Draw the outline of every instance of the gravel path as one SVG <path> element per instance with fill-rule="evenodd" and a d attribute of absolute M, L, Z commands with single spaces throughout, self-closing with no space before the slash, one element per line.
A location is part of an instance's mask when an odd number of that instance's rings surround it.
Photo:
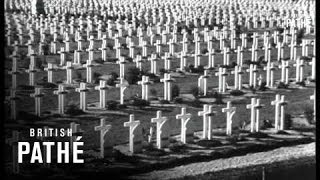
<path fill-rule="evenodd" d="M 268 169 L 273 168 L 286 168 L 290 166 L 294 166 L 298 165 L 302 163 L 307 164 L 311 164 L 315 163 L 315 143 L 309 143 L 311 144 L 299 145 L 291 147 L 285 147 L 277 149 L 270 151 L 258 153 L 248 154 L 244 156 L 235 157 L 224 159 L 215 160 L 208 162 L 194 163 L 165 170 L 151 172 L 149 173 L 137 175 L 129 178 L 136 179 L 181 179 L 185 178 L 192 179 L 192 177 L 198 176 L 200 177 L 205 174 L 207 176 L 211 176 L 210 179 L 215 179 L 216 174 L 222 177 L 226 176 L 236 176 L 236 174 L 245 173 L 244 171 L 253 171 L 259 167 L 261 172 L 262 165 L 268 167 Z"/>

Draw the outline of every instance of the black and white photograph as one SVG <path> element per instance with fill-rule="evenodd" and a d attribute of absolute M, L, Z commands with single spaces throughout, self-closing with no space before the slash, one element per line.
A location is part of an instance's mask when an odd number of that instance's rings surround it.
<path fill-rule="evenodd" d="M 3 81 L 3 144 L 1 148 L 3 152 L 4 179 L 61 179 L 76 180 L 80 179 L 183 180 L 316 180 L 316 0 L 3 0 Z"/>

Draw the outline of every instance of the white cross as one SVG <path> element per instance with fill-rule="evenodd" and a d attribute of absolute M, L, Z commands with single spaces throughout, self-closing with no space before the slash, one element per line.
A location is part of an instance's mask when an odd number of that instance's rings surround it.
<path fill-rule="evenodd" d="M 150 70 L 151 68 L 151 73 L 156 74 L 157 74 L 157 63 L 158 59 L 157 58 L 157 54 L 153 54 L 155 53 L 151 54 L 151 56 L 149 60 L 151 62 L 150 66 L 151 66 Z"/>
<path fill-rule="evenodd" d="M 188 55 L 187 55 L 186 51 L 182 51 L 180 55 L 180 70 L 183 71 L 184 71 L 187 64 L 186 63 Z"/>
<path fill-rule="evenodd" d="M 222 108 L 222 112 L 227 113 L 227 128 L 226 133 L 227 135 L 231 135 L 232 131 L 232 117 L 235 113 L 236 109 L 236 107 L 231 107 L 231 101 L 229 101 L 227 102 L 227 106 L 226 108 Z"/>
<path fill-rule="evenodd" d="M 35 84 L 35 75 L 38 70 L 36 69 L 34 65 L 30 64 L 29 67 L 29 69 L 25 71 L 28 73 L 29 73 L 29 84 L 30 86 L 34 86 Z"/>
<path fill-rule="evenodd" d="M 65 68 L 67 73 L 67 84 L 71 84 L 72 82 L 72 71 L 74 68 L 72 66 L 72 62 L 68 61 L 66 64 Z"/>
<path fill-rule="evenodd" d="M 206 132 L 207 130 L 206 138 L 209 140 L 211 140 L 212 136 L 212 117 L 218 112 L 214 111 L 213 110 L 213 105 L 209 105 L 208 110 L 207 108 L 207 112 L 205 112 L 205 114 L 207 117 L 208 118 L 207 123 Z"/>
<path fill-rule="evenodd" d="M 287 103 L 284 99 L 284 95 L 281 95 L 281 98 L 279 103 L 280 109 L 280 130 L 284 130 L 285 122 L 285 117 L 284 106 L 288 104 Z"/>
<path fill-rule="evenodd" d="M 312 66 L 311 79 L 314 80 L 316 79 L 316 58 L 314 57 L 312 57 L 312 61 L 308 63 L 310 64 L 308 65 L 311 65 Z"/>
<path fill-rule="evenodd" d="M 162 128 L 164 124 L 165 124 L 168 119 L 167 117 L 163 117 L 161 111 L 157 111 L 157 116 L 156 118 L 152 118 L 151 121 L 152 123 L 156 123 L 157 131 L 157 145 L 158 149 L 160 149 L 164 146 L 168 144 L 168 139 L 162 139 Z M 170 138 L 168 137 L 163 137 L 166 138 Z M 161 142 L 164 141 L 166 142 Z"/>
<path fill-rule="evenodd" d="M 137 55 L 135 59 L 132 61 L 136 63 L 136 67 L 139 68 L 140 71 L 142 71 L 142 63 L 145 61 L 143 60 L 141 55 Z"/>
<path fill-rule="evenodd" d="M 41 91 L 42 89 L 38 87 L 35 88 L 35 93 L 31 94 L 30 93 L 30 97 L 33 97 L 35 100 L 35 113 L 37 116 L 41 116 L 41 99 L 44 95 Z"/>
<path fill-rule="evenodd" d="M 205 97 L 207 94 L 207 81 L 209 77 L 208 75 L 208 71 L 206 70 L 204 70 L 204 75 L 200 76 L 200 78 L 198 80 L 198 86 L 201 91 Z"/>
<path fill-rule="evenodd" d="M 64 114 L 64 104 L 65 94 L 69 93 L 67 92 L 69 91 L 66 91 L 64 86 L 61 84 L 58 85 L 58 90 L 55 90 L 53 93 L 56 95 L 58 95 L 58 111 L 60 114 Z"/>
<path fill-rule="evenodd" d="M 137 82 L 139 83 L 138 84 L 142 86 L 142 99 L 147 100 L 149 99 L 149 92 L 148 85 L 152 83 L 149 81 L 149 77 L 147 76 L 142 76 L 142 80 Z"/>
<path fill-rule="evenodd" d="M 246 108 L 251 110 L 251 131 L 252 133 L 255 132 L 255 129 L 254 129 L 256 122 L 255 123 L 256 117 L 256 113 L 255 109 L 256 103 L 256 98 L 251 98 L 251 104 L 247 104 Z"/>
<path fill-rule="evenodd" d="M 260 114 L 260 109 L 265 105 L 261 105 L 260 103 L 260 99 L 258 99 L 256 100 L 255 109 L 255 116 L 256 116 L 255 120 L 256 124 L 256 128 L 255 131 L 258 132 L 259 132 L 260 128 L 260 120 L 259 118 Z"/>
<path fill-rule="evenodd" d="M 242 74 L 244 74 L 243 70 L 242 72 L 242 67 L 237 65 L 233 68 L 235 68 L 233 72 L 232 70 L 231 73 L 235 75 L 234 78 L 234 89 L 236 89 L 241 90 L 242 88 Z"/>
<path fill-rule="evenodd" d="M 133 153 L 135 152 L 134 143 L 135 145 L 134 140 L 134 136 L 135 138 L 134 132 L 136 128 L 140 125 L 140 121 L 139 120 L 135 120 L 134 114 L 132 114 L 131 113 L 129 122 L 125 122 L 124 125 L 124 127 L 129 127 L 129 151 Z"/>
<path fill-rule="evenodd" d="M 302 82 L 303 80 L 303 71 L 304 61 L 302 59 L 298 58 L 297 60 L 296 58 L 296 63 L 292 65 L 296 67 L 296 82 Z"/>
<path fill-rule="evenodd" d="M 207 129 L 208 121 L 207 114 L 209 107 L 209 105 L 205 104 L 203 106 L 203 111 L 199 111 L 198 114 L 198 116 L 202 116 L 203 118 L 203 139 L 205 139 L 207 134 Z"/>
<path fill-rule="evenodd" d="M 120 73 L 119 74 L 120 78 L 124 78 L 125 72 L 125 64 L 128 62 L 126 62 L 124 57 L 122 55 L 119 60 L 118 62 L 117 60 L 117 64 L 121 65 L 120 66 Z"/>
<path fill-rule="evenodd" d="M 86 68 L 86 82 L 88 83 L 92 83 L 92 68 L 94 65 L 93 66 L 92 61 L 88 60 L 87 60 L 85 65 L 84 65 Z"/>
<path fill-rule="evenodd" d="M 123 78 L 120 78 L 120 83 L 115 85 L 117 86 L 115 87 L 120 88 L 120 104 L 124 104 L 124 93 L 125 89 L 129 86 L 128 82 Z"/>
<path fill-rule="evenodd" d="M 170 101 L 172 100 L 171 91 L 171 81 L 172 83 L 173 79 L 171 79 L 171 74 L 166 73 L 165 72 L 164 77 L 163 79 L 159 79 L 161 80 L 159 81 L 164 83 L 164 99 Z"/>
<path fill-rule="evenodd" d="M 100 158 L 103 158 L 104 156 L 104 144 L 105 140 L 104 138 L 105 134 L 109 131 L 112 126 L 111 125 L 107 125 L 106 123 L 106 119 L 102 118 L 104 119 L 100 119 L 100 124 L 99 126 L 95 126 L 94 129 L 96 131 L 100 131 Z"/>
<path fill-rule="evenodd" d="M 6 100 L 10 102 L 10 109 L 11 113 L 9 114 L 11 114 L 11 118 L 14 120 L 16 120 L 17 116 L 16 118 L 17 114 L 16 107 L 16 102 L 19 98 L 16 95 L 16 91 L 15 89 L 11 89 L 10 92 L 10 96 L 8 96 L 7 95 Z"/>
<path fill-rule="evenodd" d="M 313 100 L 314 101 L 313 105 L 314 109 L 314 114 L 313 112 L 314 116 L 314 120 L 315 119 L 316 111 L 316 94 L 314 91 L 314 94 L 310 96 L 310 100 Z"/>
<path fill-rule="evenodd" d="M 61 47 L 61 49 L 58 53 L 60 54 L 60 66 L 64 66 L 66 57 L 66 53 L 68 52 L 66 52 L 64 47 Z"/>
<path fill-rule="evenodd" d="M 106 81 L 102 80 L 99 81 L 99 86 L 95 86 L 95 90 L 99 90 L 100 96 L 100 102 L 99 104 L 100 108 L 105 108 L 106 106 L 106 91 L 110 88 L 107 85 Z"/>
<path fill-rule="evenodd" d="M 181 142 L 185 144 L 186 143 L 187 143 L 186 135 L 187 127 L 188 126 L 186 126 L 188 122 L 191 118 L 192 115 L 190 113 L 186 113 L 186 108 L 183 107 L 181 110 L 181 114 L 176 115 L 176 119 L 181 119 Z"/>
<path fill-rule="evenodd" d="M 90 90 L 86 87 L 86 83 L 81 82 L 80 85 L 80 87 L 75 89 L 77 93 L 78 91 L 80 94 L 80 109 L 85 110 L 86 110 L 87 103 L 86 100 L 86 93 Z"/>
<path fill-rule="evenodd" d="M 208 68 L 213 68 L 215 65 L 215 56 L 216 54 L 215 49 L 210 48 L 208 54 Z"/>
<path fill-rule="evenodd" d="M 220 67 L 219 66 L 219 71 L 215 73 L 216 74 L 214 75 L 219 77 L 219 84 L 218 91 L 221 92 L 225 92 L 226 90 L 225 81 L 226 83 L 226 76 L 229 74 L 226 72 L 226 68 Z"/>
<path fill-rule="evenodd" d="M 271 101 L 271 105 L 274 105 L 275 107 L 275 129 L 278 130 L 283 130 L 284 128 L 284 109 L 283 109 L 285 104 L 286 104 L 284 100 L 284 96 L 282 95 L 281 97 L 278 93 L 276 96 L 276 99 L 273 101 Z M 281 106 L 280 119 L 281 117 L 280 121 L 281 121 L 279 126 L 279 114 L 280 108 Z"/>
<path fill-rule="evenodd" d="M 249 86 L 253 86 L 255 89 L 256 85 L 257 76 L 256 78 L 256 76 L 258 71 L 257 69 L 257 65 L 255 64 L 250 64 L 249 69 L 245 70 L 248 72 L 249 72 Z"/>
<path fill-rule="evenodd" d="M 279 65 L 279 68 L 281 68 L 281 82 L 285 83 L 286 84 L 290 83 L 289 82 L 289 70 L 290 66 L 289 65 L 289 61 L 287 60 L 282 59 L 281 61 L 281 65 Z"/>
<path fill-rule="evenodd" d="M 166 52 L 165 51 L 164 62 L 164 69 L 168 71 L 170 71 L 171 67 L 171 63 L 172 57 L 171 59 L 170 53 Z"/>
<path fill-rule="evenodd" d="M 43 68 L 45 69 L 43 70 L 48 72 L 48 76 L 47 74 L 48 78 L 47 81 L 50 83 L 54 82 L 53 81 L 52 77 L 53 79 L 53 71 L 56 69 L 53 68 L 53 64 L 52 63 L 48 63 L 48 64 L 47 68 Z"/>

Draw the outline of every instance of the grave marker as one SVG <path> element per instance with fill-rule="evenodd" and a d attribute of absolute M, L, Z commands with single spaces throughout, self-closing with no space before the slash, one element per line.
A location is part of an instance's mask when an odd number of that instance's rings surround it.
<path fill-rule="evenodd" d="M 117 64 L 121 65 L 120 66 L 120 71 L 119 76 L 120 78 L 124 78 L 125 74 L 125 64 L 128 62 L 126 62 L 124 57 L 122 55 L 119 60 L 118 62 L 117 60 Z"/>
<path fill-rule="evenodd" d="M 259 109 L 263 107 L 261 106 L 260 102 L 260 99 L 252 98 L 251 99 L 251 104 L 248 104 L 246 107 L 251 110 L 251 122 L 250 131 L 251 133 L 258 132 L 259 132 L 260 126 L 259 122 L 260 118 L 259 120 L 260 113 Z"/>
<path fill-rule="evenodd" d="M 87 96 L 86 98 L 87 92 L 90 90 L 86 87 L 87 85 L 87 84 L 83 82 L 81 82 L 80 85 L 80 87 L 75 89 L 77 93 L 78 91 L 80 94 L 80 109 L 84 111 L 87 109 Z"/>
<path fill-rule="evenodd" d="M 58 95 L 58 113 L 60 114 L 64 114 L 65 99 L 65 95 L 69 92 L 67 90 L 66 92 L 64 85 L 60 84 L 58 86 L 58 90 L 52 92 L 56 95 Z"/>
<path fill-rule="evenodd" d="M 287 103 L 284 100 L 284 95 L 281 95 L 281 97 L 278 93 L 275 100 L 271 102 L 272 103 L 270 104 L 275 106 L 275 129 L 278 130 L 284 130 L 284 120 L 285 116 L 284 111 L 284 107 Z M 279 119 L 280 117 L 280 121 L 279 123 Z"/>
<path fill-rule="evenodd" d="M 125 89 L 129 86 L 128 82 L 123 78 L 120 78 L 120 83 L 116 84 L 116 87 L 119 88 L 120 88 L 120 104 L 124 104 L 124 93 Z"/>
<path fill-rule="evenodd" d="M 139 120 L 135 120 L 135 117 L 133 113 L 132 115 L 131 113 L 129 122 L 125 122 L 124 125 L 124 127 L 129 127 L 129 151 L 132 153 L 137 153 L 141 152 L 142 148 L 142 144 L 141 146 L 142 140 L 142 130 L 140 126 L 140 122 Z"/>
<path fill-rule="evenodd" d="M 166 74 L 165 72 L 164 77 L 163 79 L 159 79 L 161 80 L 159 81 L 164 83 L 164 100 L 171 101 L 172 99 L 172 89 L 171 85 L 173 80 L 171 79 L 171 75 L 167 73 Z"/>
<path fill-rule="evenodd" d="M 313 66 L 312 67 L 311 78 L 310 76 L 311 80 L 315 80 L 316 78 L 316 58 L 314 57 L 312 57 L 312 61 L 308 63 L 310 64 L 309 65 Z"/>
<path fill-rule="evenodd" d="M 93 66 L 92 61 L 88 60 L 87 60 L 85 65 L 83 66 L 86 67 L 86 82 L 89 83 L 93 83 L 93 82 L 92 73 L 93 75 L 92 71 L 92 68 L 94 65 Z"/>
<path fill-rule="evenodd" d="M 10 103 L 10 118 L 14 120 L 18 119 L 17 118 L 17 112 L 16 101 L 20 99 L 16 96 L 16 91 L 15 89 L 11 89 L 10 92 L 10 96 L 6 97 L 6 98 Z"/>
<path fill-rule="evenodd" d="M 227 135 L 231 135 L 232 133 L 232 118 L 236 111 L 236 108 L 235 107 L 231 107 L 231 101 L 229 101 L 227 102 L 227 106 L 226 108 L 222 108 L 222 112 L 227 114 L 226 127 L 226 133 Z"/>
<path fill-rule="evenodd" d="M 219 81 L 218 92 L 222 93 L 226 92 L 226 76 L 228 76 L 228 72 L 227 74 L 226 69 L 227 68 L 219 67 L 219 71 L 215 73 L 216 74 L 214 75 L 219 77 Z"/>
<path fill-rule="evenodd" d="M 281 68 L 281 80 L 279 80 L 285 84 L 288 84 L 289 82 L 289 70 L 290 66 L 289 65 L 289 61 L 287 60 L 282 59 L 281 61 L 281 65 L 279 65 L 279 68 Z"/>
<path fill-rule="evenodd" d="M 234 67 L 234 71 L 231 71 L 232 74 L 234 74 L 234 89 L 237 90 L 241 90 L 242 88 L 242 75 L 245 73 L 242 71 L 242 67 L 237 65 Z"/>
<path fill-rule="evenodd" d="M 35 100 L 35 114 L 40 117 L 41 115 L 41 100 L 44 95 L 41 91 L 42 89 L 40 87 L 36 87 L 35 89 L 35 93 L 31 94 L 30 93 L 30 97 L 33 97 Z"/>
<path fill-rule="evenodd" d="M 198 80 L 199 95 L 201 93 L 203 93 L 204 97 L 205 96 L 207 95 L 207 91 L 208 87 L 207 82 L 209 77 L 208 75 L 208 71 L 206 70 L 204 70 L 204 75 L 200 76 Z"/>
<path fill-rule="evenodd" d="M 170 126 L 168 122 L 168 118 L 162 116 L 162 112 L 161 111 L 157 111 L 157 116 L 156 118 L 152 118 L 151 121 L 152 123 L 156 123 L 156 137 L 157 147 L 158 149 L 162 149 L 162 148 L 167 146 L 169 144 L 170 130 Z"/>
<path fill-rule="evenodd" d="M 108 89 L 107 82 L 103 80 L 100 80 L 99 82 L 99 86 L 95 86 L 95 90 L 99 90 L 99 96 L 100 94 L 99 98 L 100 96 L 99 107 L 102 108 L 106 108 L 106 93 L 109 88 Z"/>
<path fill-rule="evenodd" d="M 67 79 L 66 83 L 68 84 L 72 84 L 73 83 L 72 76 L 72 71 L 74 68 L 72 66 L 72 62 L 70 61 L 69 60 L 66 64 L 65 68 L 67 73 Z"/>
<path fill-rule="evenodd" d="M 203 129 L 202 138 L 205 139 L 207 138 L 208 130 L 208 118 L 207 114 L 209 109 L 209 105 L 205 104 L 203 106 L 203 111 L 200 111 L 198 112 L 198 116 L 202 116 L 203 118 Z"/>
<path fill-rule="evenodd" d="M 104 158 L 105 152 L 105 136 L 108 131 L 109 131 L 112 126 L 111 125 L 107 125 L 105 121 L 107 120 L 103 118 L 104 119 L 100 119 L 100 124 L 99 126 L 95 126 L 94 129 L 96 131 L 100 131 L 100 158 Z M 112 144 L 108 144 L 107 149 L 112 151 L 112 146 L 113 148 Z"/>
<path fill-rule="evenodd" d="M 181 119 L 181 133 L 180 135 L 181 139 L 180 139 L 182 143 L 187 144 L 185 143 L 189 143 L 193 141 L 193 133 L 194 133 L 192 129 L 191 128 L 187 128 L 187 124 L 191 119 L 192 115 L 190 113 L 186 113 L 186 108 L 184 107 L 182 108 L 181 109 L 181 114 L 176 115 L 176 119 Z"/>
<path fill-rule="evenodd" d="M 313 109 L 314 113 L 313 111 L 314 119 L 315 121 L 316 119 L 316 94 L 314 91 L 314 94 L 310 96 L 310 100 L 313 100 Z"/>
<path fill-rule="evenodd" d="M 53 83 L 53 71 L 56 69 L 53 68 L 53 64 L 52 63 L 48 63 L 47 68 L 44 68 L 45 71 L 47 71 L 47 77 L 48 75 L 47 79 L 48 83 Z"/>
<path fill-rule="evenodd" d="M 142 86 L 142 99 L 147 100 L 148 102 L 149 98 L 149 84 L 151 84 L 150 80 L 149 82 L 149 77 L 147 76 L 142 76 L 142 80 L 137 82 L 139 83 L 138 84 Z"/>
<path fill-rule="evenodd" d="M 304 78 L 303 75 L 304 77 L 304 73 L 303 69 L 304 65 L 304 61 L 302 59 L 298 58 L 297 60 L 296 58 L 296 63 L 292 65 L 296 67 L 296 76 L 295 81 L 298 82 L 303 82 Z"/>
<path fill-rule="evenodd" d="M 206 138 L 209 140 L 213 139 L 212 138 L 212 122 L 213 118 L 212 120 L 213 116 L 218 112 L 214 111 L 213 110 L 213 106 L 211 105 L 209 105 L 208 110 L 205 114 L 206 115 L 208 119 L 207 124 L 208 122 L 207 127 L 207 133 Z"/>
<path fill-rule="evenodd" d="M 182 51 L 180 55 L 180 71 L 184 71 L 186 66 L 187 66 L 187 58 L 188 56 L 186 52 L 184 51 Z"/>

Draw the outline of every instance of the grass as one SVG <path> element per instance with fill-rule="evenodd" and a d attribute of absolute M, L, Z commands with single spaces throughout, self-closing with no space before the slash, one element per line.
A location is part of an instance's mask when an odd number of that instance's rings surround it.
<path fill-rule="evenodd" d="M 117 129 L 117 133 L 113 134 L 113 138 L 119 143 L 127 142 L 129 130 L 123 127 L 123 122 L 128 121 L 128 116 L 102 115 L 97 115 L 89 112 L 86 116 L 80 118 L 76 116 L 69 118 L 80 123 L 82 128 L 85 132 L 84 140 L 87 148 L 98 147 L 98 134 L 93 130 L 93 126 L 98 125 L 100 117 L 106 118 L 108 123 L 112 124 L 112 128 Z M 313 105 L 308 96 L 313 94 L 313 88 L 308 88 L 303 90 L 295 89 L 291 92 L 284 90 L 276 89 L 273 93 L 279 93 L 285 96 L 290 103 L 286 108 L 286 113 L 290 113 L 299 114 L 303 113 L 302 106 L 308 106 Z M 274 110 L 270 103 L 274 98 L 276 94 L 258 94 L 258 97 L 261 98 L 261 103 L 265 105 L 260 114 L 260 119 L 270 119 L 273 123 Z M 197 86 L 198 76 L 187 75 L 186 78 L 176 78 L 174 84 L 178 85 L 182 93 L 191 92 L 191 87 Z M 238 109 L 233 121 L 234 127 L 242 121 L 250 119 L 250 114 L 244 105 L 251 103 L 248 97 L 246 102 L 241 104 L 233 104 Z M 47 111 L 57 109 L 57 96 L 53 95 L 51 88 L 44 91 L 46 94 L 42 102 L 42 110 Z M 180 129 L 180 122 L 175 119 L 176 114 L 180 114 L 180 107 L 169 108 L 163 115 L 168 117 L 171 125 L 173 134 L 179 133 Z M 17 105 L 19 109 L 30 112 L 34 112 L 34 100 L 27 95 L 32 92 L 31 88 L 29 91 L 25 91 Z M 152 111 L 136 112 L 131 110 L 129 113 L 134 113 L 137 119 L 141 121 L 143 127 L 147 129 L 150 125 L 150 119 L 155 117 L 156 113 Z M 114 71 L 119 74 L 119 64 L 105 64 L 93 68 L 93 72 L 101 74 L 107 74 Z M 202 110 L 202 107 L 197 108 L 188 106 L 187 111 L 193 115 L 192 119 L 195 123 L 194 130 L 202 130 L 202 118 L 196 115 L 198 111 Z M 218 113 L 214 118 L 213 127 L 225 127 L 225 116 L 220 109 L 226 105 L 215 105 L 215 109 Z M 141 94 L 141 86 L 137 85 L 131 85 L 125 92 L 125 98 L 129 99 L 132 95 Z M 63 69 L 53 72 L 53 82 L 62 81 L 66 79 L 66 73 Z M 79 103 L 79 93 L 71 90 L 66 97 L 66 103 L 71 102 Z M 87 95 L 88 103 L 99 102 L 99 91 L 91 90 Z M 107 91 L 107 100 L 119 100 L 119 89 L 115 88 Z M 158 96 L 162 97 L 163 93 L 163 83 L 156 83 L 150 85 L 149 89 L 155 89 Z M 218 77 L 212 75 L 208 80 L 208 84 L 209 90 L 218 86 Z M 28 80 L 28 75 L 24 73 L 18 75 L 18 85 L 24 85 Z M 36 75 L 36 81 L 40 80 L 48 74 L 45 72 L 38 72 Z M 227 76 L 227 82 L 231 87 L 234 82 L 234 75 Z M 222 64 L 222 54 L 218 54 L 215 59 L 215 64 Z M 172 69 L 179 67 L 179 59 L 172 60 Z M 86 76 L 86 69 L 76 70 L 82 77 Z M 236 61 L 236 54 L 230 54 L 230 64 Z M 251 53 L 247 51 L 244 55 L 244 60 L 251 59 Z M 280 79 L 281 70 L 275 71 L 275 80 Z M 201 65 L 207 65 L 207 57 L 201 57 Z M 6 82 L 5 87 L 10 87 L 10 76 L 5 77 Z M 289 77 L 295 77 L 295 69 L 291 67 Z M 143 69 L 150 69 L 150 62 L 143 63 Z M 249 78 L 247 74 L 243 74 L 243 83 L 247 83 Z M 100 52 L 96 52 L 93 58 L 98 60 L 101 56 Z M 311 67 L 305 65 L 305 75 L 311 71 Z M 272 52 L 271 58 L 276 60 L 276 48 Z M 67 54 L 67 60 L 73 60 L 73 53 Z M 158 61 L 158 69 L 162 68 L 164 65 L 163 61 Z M 94 48 L 101 47 L 101 41 L 96 41 Z M 88 53 L 83 53 L 82 62 L 88 58 Z M 109 57 L 115 57 L 114 50 L 108 52 Z M 186 63 L 194 63 L 193 57 L 189 57 Z M 133 63 L 128 63 L 125 70 L 136 65 Z M 11 63 L 6 60 L 5 66 L 11 69 Z M 182 46 L 176 46 L 176 52 L 181 52 Z M 289 57 L 289 48 L 286 48 L 284 55 Z M 148 49 L 148 54 L 155 51 L 155 47 Z M 76 43 L 71 43 L 71 49 L 75 49 L 77 45 Z M 59 126 L 65 127 L 70 125 L 62 122 Z M 22 59 L 19 63 L 27 63 L 28 59 Z M 194 46 L 189 44 L 189 50 L 194 51 Z M 168 51 L 168 46 L 164 46 L 162 51 Z M 54 55 L 53 57 L 58 61 L 60 55 Z M 121 53 L 128 54 L 128 50 L 124 49 Z M 206 48 L 206 44 L 202 43 L 202 49 Z M 22 48 L 20 52 L 26 52 L 26 48 Z M 301 48 L 298 48 L 298 57 L 301 52 Z M 263 55 L 264 51 L 260 51 L 258 56 Z M 88 46 L 88 42 L 84 42 L 84 47 Z M 214 48 L 218 49 L 218 43 L 216 43 Z M 120 42 L 124 43 L 126 39 L 121 39 Z M 76 71 L 73 71 L 73 78 L 76 74 Z M 138 48 L 136 54 L 142 50 Z M 133 40 L 137 43 L 137 37 Z M 181 40 L 180 35 L 177 41 Z M 261 73 L 265 76 L 265 71 Z"/>

